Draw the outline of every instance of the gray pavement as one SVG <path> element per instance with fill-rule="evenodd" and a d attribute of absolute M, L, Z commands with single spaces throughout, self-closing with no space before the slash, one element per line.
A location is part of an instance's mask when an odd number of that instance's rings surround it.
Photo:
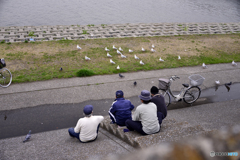
<path fill-rule="evenodd" d="M 182 78 L 173 85 L 173 90 L 180 90 L 182 82 L 189 82 L 187 77 L 192 74 L 200 74 L 206 78 L 201 88 L 204 89 L 215 86 L 214 81 L 219 79 L 222 84 L 231 81 L 234 83 L 240 82 L 240 64 L 235 67 L 230 64 L 221 64 L 209 65 L 207 69 L 202 69 L 201 66 L 191 67 L 185 67 L 173 69 L 166 69 L 144 72 L 144 71 L 132 73 L 124 73 L 125 77 L 121 79 L 116 75 L 93 76 L 93 77 L 82 78 L 60 79 L 38 82 L 14 84 L 7 88 L 0 88 L 0 111 L 4 111 L 32 107 L 45 104 L 55 104 L 78 103 L 90 100 L 94 100 L 114 98 L 115 91 L 119 89 L 123 90 L 126 98 L 139 95 L 142 89 L 149 89 L 153 85 L 158 85 L 158 78 L 167 78 L 173 75 L 177 75 Z M 114 156 L 116 154 L 127 154 L 135 150 L 134 148 L 102 129 L 100 131 L 98 139 L 94 142 L 84 144 L 79 142 L 75 139 L 69 137 L 66 129 L 57 130 L 33 134 L 31 140 L 26 143 L 21 143 L 25 136 L 4 139 L 0 140 L 0 160 L 17 159 L 101 159 L 107 156 Z M 185 120 L 192 125 L 200 125 L 206 130 L 217 130 L 224 126 L 234 125 L 240 123 L 239 115 L 240 111 L 239 106 L 239 99 L 231 101 L 207 104 L 197 106 L 171 110 L 168 113 L 168 118 L 173 118 L 180 122 Z M 137 88 L 132 85 L 134 81 L 138 82 Z M 1 115 L 0 126 L 3 122 L 3 115 Z"/>

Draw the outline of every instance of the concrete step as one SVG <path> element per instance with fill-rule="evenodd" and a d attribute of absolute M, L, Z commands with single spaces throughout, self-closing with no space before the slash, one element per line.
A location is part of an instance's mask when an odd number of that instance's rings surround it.
<path fill-rule="evenodd" d="M 138 133 L 133 131 L 124 133 L 123 129 L 127 127 L 120 127 L 115 124 L 110 124 L 111 120 L 110 120 L 109 116 L 106 116 L 102 122 L 101 127 L 116 136 L 134 147 L 139 148 L 145 148 L 151 146 L 153 146 L 165 141 L 177 141 L 181 139 L 191 137 L 195 135 L 202 134 L 207 134 L 212 131 L 205 131 L 202 126 L 198 125 L 196 126 L 192 126 L 187 122 L 178 122 L 174 119 L 169 119 L 167 118 L 163 121 L 160 132 L 155 134 L 144 136 Z"/>

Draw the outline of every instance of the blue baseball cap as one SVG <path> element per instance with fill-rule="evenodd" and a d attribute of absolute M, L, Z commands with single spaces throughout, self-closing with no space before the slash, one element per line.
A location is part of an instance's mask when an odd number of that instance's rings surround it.
<path fill-rule="evenodd" d="M 116 97 L 118 98 L 122 98 L 124 94 L 123 91 L 119 90 L 117 91 L 116 92 Z"/>
<path fill-rule="evenodd" d="M 83 110 L 84 114 L 87 115 L 91 114 L 93 110 L 93 106 L 91 105 L 86 105 Z"/>

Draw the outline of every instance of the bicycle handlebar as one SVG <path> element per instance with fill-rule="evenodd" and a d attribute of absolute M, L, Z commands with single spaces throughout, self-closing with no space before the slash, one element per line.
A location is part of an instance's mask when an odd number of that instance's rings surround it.
<path fill-rule="evenodd" d="M 180 79 L 180 77 L 179 77 L 175 75 L 176 76 L 172 76 L 171 79 L 175 81 L 175 79 Z"/>

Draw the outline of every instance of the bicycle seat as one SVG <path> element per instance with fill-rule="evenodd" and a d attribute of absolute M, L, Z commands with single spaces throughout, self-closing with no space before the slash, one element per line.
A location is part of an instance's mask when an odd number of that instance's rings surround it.
<path fill-rule="evenodd" d="M 188 88 L 189 86 L 189 84 L 181 84 L 185 87 Z"/>

